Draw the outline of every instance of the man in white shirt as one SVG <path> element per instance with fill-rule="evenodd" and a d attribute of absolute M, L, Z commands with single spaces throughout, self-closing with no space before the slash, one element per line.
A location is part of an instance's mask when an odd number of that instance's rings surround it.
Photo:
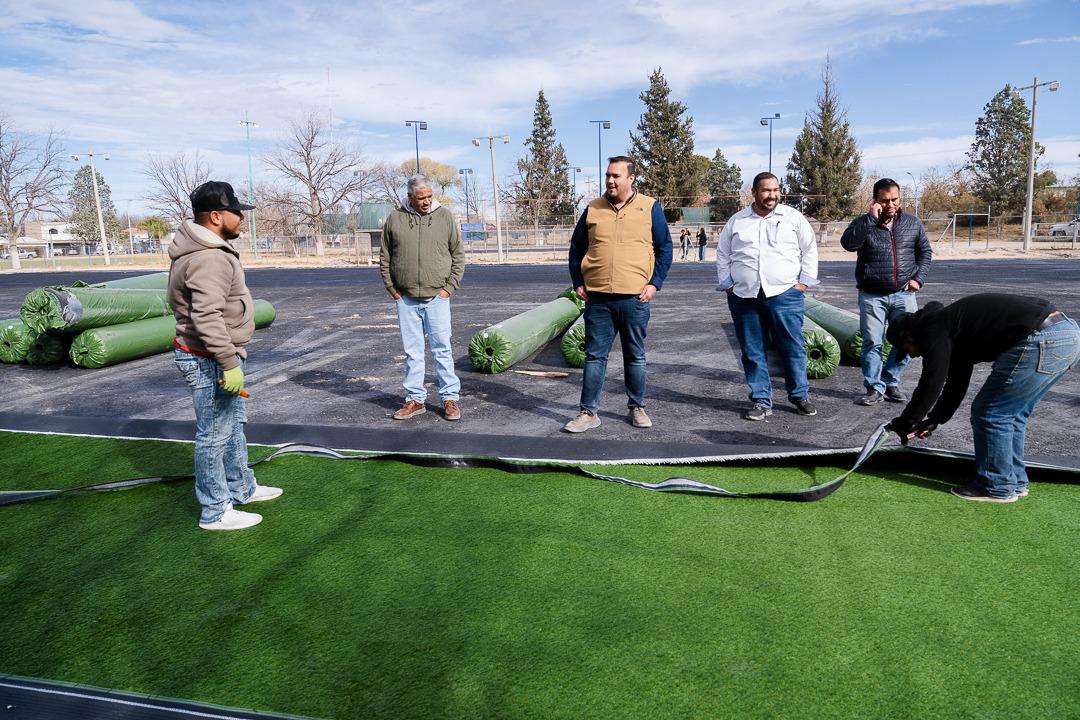
<path fill-rule="evenodd" d="M 741 349 L 743 366 L 752 406 L 744 415 L 746 420 L 760 421 L 772 414 L 772 389 L 766 354 L 767 345 L 771 343 L 782 356 L 788 397 L 800 415 L 812 416 L 818 413 L 808 399 L 809 386 L 803 337 L 804 293 L 810 286 L 818 284 L 816 239 L 809 223 L 799 211 L 779 203 L 780 187 L 775 175 L 763 171 L 754 178 L 752 189 L 754 203 L 730 217 L 719 237 L 717 255 L 718 290 L 725 291 Z"/>

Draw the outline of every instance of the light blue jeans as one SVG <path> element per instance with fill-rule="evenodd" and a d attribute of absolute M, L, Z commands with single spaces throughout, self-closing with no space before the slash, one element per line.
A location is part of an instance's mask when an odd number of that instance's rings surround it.
<path fill-rule="evenodd" d="M 887 387 L 895 387 L 899 385 L 901 372 L 911 359 L 905 354 L 898 359 L 898 349 L 893 347 L 883 365 L 882 360 L 882 352 L 887 324 L 904 312 L 915 313 L 918 308 L 915 293 L 904 291 L 883 295 L 876 295 L 860 291 L 858 298 L 860 314 L 860 330 L 862 338 L 861 363 L 865 388 L 875 390 L 883 394 Z"/>
<path fill-rule="evenodd" d="M 994 361 L 989 377 L 973 401 L 971 414 L 976 460 L 977 485 L 988 494 L 997 497 L 1008 497 L 1027 488 L 1028 480 L 1024 460 L 1024 448 L 1027 423 L 1036 404 L 1063 375 L 1080 361 L 1080 330 L 1074 320 L 1065 320 L 1033 333 L 1003 353 Z"/>
<path fill-rule="evenodd" d="M 427 392 L 424 384 L 425 374 L 425 335 L 434 358 L 441 400 L 459 400 L 460 382 L 455 373 L 451 344 L 451 322 L 450 299 L 437 296 L 429 299 L 410 298 L 403 296 L 395 303 L 397 311 L 402 342 L 406 358 L 406 370 L 403 385 L 408 399 L 421 403 L 425 403 Z"/>
<path fill-rule="evenodd" d="M 257 490 L 255 477 L 248 465 L 248 452 L 244 430 L 246 420 L 246 398 L 222 390 L 218 381 L 222 379 L 222 372 L 216 360 L 197 356 L 176 348 L 174 360 L 192 392 L 196 418 L 195 457 L 195 489 L 196 497 L 201 506 L 200 523 L 216 522 L 231 504 L 244 502 Z M 241 359 L 241 369 L 246 366 Z"/>

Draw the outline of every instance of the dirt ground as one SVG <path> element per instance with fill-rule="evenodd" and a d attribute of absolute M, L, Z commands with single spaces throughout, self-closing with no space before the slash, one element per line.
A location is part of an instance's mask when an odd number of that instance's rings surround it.
<path fill-rule="evenodd" d="M 712 263 L 677 262 L 653 305 L 648 340 L 648 409 L 656 426 L 644 431 L 627 424 L 620 351 L 614 348 L 602 400 L 601 427 L 582 436 L 568 436 L 559 429 L 576 412 L 582 371 L 566 367 L 556 341 L 517 367 L 567 373 L 565 378 L 546 378 L 517 374 L 486 375 L 475 371 L 467 357 L 468 339 L 477 331 L 552 298 L 570 284 L 562 264 L 470 265 L 452 307 L 456 365 L 462 381 L 463 421 L 449 424 L 435 410 L 437 391 L 429 359 L 428 374 L 430 412 L 403 423 L 389 418 L 402 401 L 403 357 L 394 308 L 382 286 L 377 268 L 249 268 L 248 281 L 255 295 L 274 302 L 279 318 L 270 328 L 257 332 L 250 349 L 249 416 L 252 426 L 276 424 L 391 434 L 399 447 L 451 451 L 474 435 L 514 440 L 597 448 L 610 441 L 645 452 L 650 448 L 685 448 L 687 455 L 706 453 L 711 446 L 842 448 L 858 446 L 873 428 L 897 415 L 901 406 L 886 403 L 866 409 L 852 403 L 863 390 L 858 366 L 843 364 L 831 378 L 812 382 L 811 397 L 820 410 L 815 418 L 798 417 L 784 399 L 783 380 L 774 375 L 775 413 L 766 423 L 751 423 L 740 419 L 748 397 L 729 313 L 717 291 Z M 168 354 L 95 370 L 0 365 L 0 381 L 4 389 L 3 413 L 91 418 L 191 421 L 193 414 L 189 396 Z M 1073 317 L 1080 317 L 1080 298 L 1075 291 L 1076 259 L 939 258 L 919 301 L 938 300 L 947 303 L 973 293 L 993 290 L 1046 296 Z M 1035 411 L 1028 437 L 1029 456 L 1080 456 L 1075 416 L 1080 408 L 1080 372 L 1075 371 L 1060 382 Z M 0 277 L 0 317 L 14 317 L 25 293 L 41 285 L 115 278 L 115 272 L 55 273 L 31 272 Z M 822 260 L 817 298 L 855 311 L 852 261 Z M 971 438 L 966 405 L 933 436 L 934 446 L 970 452 Z M 921 369 L 917 359 L 906 370 L 903 386 L 910 391 Z M 971 386 L 977 388 L 989 369 L 980 365 Z"/>

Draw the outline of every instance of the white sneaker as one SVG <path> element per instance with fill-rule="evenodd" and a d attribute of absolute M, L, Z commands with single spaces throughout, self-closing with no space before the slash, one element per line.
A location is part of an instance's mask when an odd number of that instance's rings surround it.
<path fill-rule="evenodd" d="M 238 530 L 248 528 L 258 524 L 263 520 L 262 516 L 258 514 L 236 510 L 229 507 L 217 521 L 209 523 L 199 522 L 199 528 L 206 530 Z"/>
<path fill-rule="evenodd" d="M 269 501 L 275 499 L 283 494 L 283 489 L 270 486 L 256 485 L 255 491 L 247 500 L 240 504 L 247 504 L 255 502 Z"/>

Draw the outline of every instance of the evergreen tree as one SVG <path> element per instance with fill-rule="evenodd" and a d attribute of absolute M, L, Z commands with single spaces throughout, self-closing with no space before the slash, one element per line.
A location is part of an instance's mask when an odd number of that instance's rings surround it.
<path fill-rule="evenodd" d="M 827 58 L 822 74 L 822 90 L 818 96 L 816 110 L 806 117 L 803 128 L 795 143 L 794 151 L 787 165 L 787 193 L 810 196 L 795 204 L 805 213 L 819 220 L 836 220 L 852 215 L 858 203 L 857 192 L 861 178 L 861 155 L 851 134 L 846 112 L 841 106 L 834 87 L 831 63 Z"/>
<path fill-rule="evenodd" d="M 698 177 L 694 171 L 693 116 L 685 115 L 687 108 L 682 102 L 670 99 L 670 89 L 660 67 L 651 74 L 649 89 L 639 95 L 645 106 L 645 111 L 640 117 L 636 133 L 630 132 L 631 146 L 629 154 L 637 163 L 639 176 L 638 187 L 643 192 L 663 200 L 666 216 L 670 222 L 678 219 L 680 206 L 690 202 L 696 194 Z"/>
<path fill-rule="evenodd" d="M 997 212 L 1020 212 L 1025 208 L 1030 146 L 1030 112 L 1022 98 L 1014 95 L 1011 87 L 1007 85 L 984 106 L 984 115 L 976 121 L 975 139 L 967 154 L 968 162 L 966 169 L 971 173 L 973 188 L 977 196 Z M 1036 142 L 1036 164 L 1045 150 Z"/>
<path fill-rule="evenodd" d="M 68 202 L 71 212 L 70 219 L 73 234 L 89 243 L 100 243 L 100 235 L 91 174 L 91 166 L 87 164 L 80 168 L 74 176 L 68 196 Z M 107 238 L 110 243 L 118 242 L 121 232 L 121 226 L 111 196 L 111 191 L 99 171 L 97 177 L 99 200 Z"/>
<path fill-rule="evenodd" d="M 740 167 L 728 161 L 718 147 L 711 161 L 705 177 L 706 188 L 710 197 L 709 204 L 711 222 L 723 222 L 740 209 L 741 205 L 740 197 L 742 186 L 742 179 Z"/>
<path fill-rule="evenodd" d="M 533 226 L 566 223 L 573 214 L 573 206 L 570 194 L 569 166 L 563 146 L 557 141 L 549 106 L 543 91 L 539 90 L 534 110 L 534 121 L 532 133 L 524 142 L 527 154 L 517 162 L 517 178 L 511 187 L 509 195 L 522 218 Z"/>

